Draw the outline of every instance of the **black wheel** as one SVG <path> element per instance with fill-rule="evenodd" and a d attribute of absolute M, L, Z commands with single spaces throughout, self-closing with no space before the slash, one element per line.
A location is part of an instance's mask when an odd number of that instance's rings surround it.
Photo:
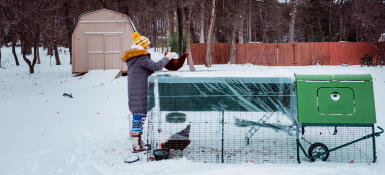
<path fill-rule="evenodd" d="M 327 146 L 322 143 L 317 142 L 313 144 L 309 147 L 308 154 L 311 157 L 317 155 L 317 154 L 327 152 L 328 150 Z M 329 153 L 323 155 L 319 158 L 323 161 L 326 161 L 328 159 L 329 155 Z M 313 162 L 316 160 L 313 158 L 311 158 L 310 161 Z"/>

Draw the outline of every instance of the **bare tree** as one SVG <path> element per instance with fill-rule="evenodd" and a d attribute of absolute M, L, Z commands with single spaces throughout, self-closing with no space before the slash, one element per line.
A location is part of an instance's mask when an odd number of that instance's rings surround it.
<path fill-rule="evenodd" d="M 2 60 L 2 56 L 1 52 L 2 48 L 2 44 L 0 40 L 0 69 L 2 67 L 2 63 L 1 65 Z"/>
<path fill-rule="evenodd" d="M 15 35 L 13 39 L 12 37 L 12 52 L 15 60 L 16 66 L 19 66 L 20 65 L 18 59 L 16 52 L 16 49 L 17 39 Z"/>
<path fill-rule="evenodd" d="M 251 0 L 249 0 L 248 3 L 248 8 L 249 6 L 248 11 L 248 42 L 250 43 L 252 40 L 252 21 L 251 23 L 252 19 L 252 15 L 251 15 L 252 13 L 251 6 L 252 8 L 251 4 Z"/>
<path fill-rule="evenodd" d="M 243 1 L 238 1 L 233 3 L 234 7 L 233 8 L 233 13 L 231 39 L 230 59 L 230 63 L 233 64 L 235 64 L 236 50 L 236 34 L 238 30 L 239 38 L 239 43 L 243 44 L 243 29 L 244 21 L 243 23 L 244 10 L 246 6 L 247 2 L 247 0 L 241 0 Z"/>
<path fill-rule="evenodd" d="M 342 9 L 344 1 L 345 0 L 338 0 L 339 8 L 339 41 L 343 41 L 344 40 L 343 31 L 343 15 L 342 10 L 344 9 Z"/>
<path fill-rule="evenodd" d="M 3 40 L 4 30 L 4 28 L 0 28 L 0 69 L 2 66 L 1 62 L 2 64 L 2 54 L 1 53 Z"/>
<path fill-rule="evenodd" d="M 237 24 L 239 28 L 238 31 L 239 39 L 239 43 L 242 44 L 244 43 L 244 22 L 245 8 L 247 4 L 247 0 L 241 0 L 243 1 L 238 3 L 243 3 L 240 6 L 239 10 L 238 8 L 239 19 L 237 20 L 238 24 Z M 235 20 L 234 23 L 236 23 Z"/>
<path fill-rule="evenodd" d="M 212 6 L 210 16 L 210 21 L 209 28 L 207 34 L 207 39 L 206 56 L 206 67 L 211 67 L 212 63 L 211 50 L 211 44 L 212 40 L 215 20 L 215 16 L 216 0 L 212 0 L 211 2 Z"/>
<path fill-rule="evenodd" d="M 182 3 L 180 1 L 182 0 L 177 0 L 177 14 L 178 26 L 177 24 L 178 28 L 178 43 L 179 49 L 178 54 L 180 55 L 184 54 L 183 45 L 183 16 L 182 7 Z"/>
<path fill-rule="evenodd" d="M 205 22 L 204 18 L 205 16 L 205 9 L 204 11 L 205 7 L 204 9 L 205 0 L 202 0 L 200 3 L 200 38 L 199 42 L 202 43 L 204 43 L 204 38 Z"/>
<path fill-rule="evenodd" d="M 33 56 L 33 60 L 31 62 L 27 57 L 28 53 L 29 54 L 32 44 L 28 41 L 24 39 L 24 42 L 22 39 L 22 51 L 23 59 L 27 64 L 29 67 L 29 73 L 34 73 L 34 67 L 36 63 L 37 59 L 36 52 L 36 50 L 38 46 L 35 44 L 37 43 L 36 41 L 33 45 L 33 47 L 35 51 Z"/>
<path fill-rule="evenodd" d="M 64 9 L 65 23 L 67 34 L 67 39 L 70 55 L 70 64 L 72 64 L 72 44 L 71 39 L 72 37 L 72 33 L 74 29 L 73 24 L 71 21 L 71 16 L 69 14 L 71 2 L 68 0 L 67 0 L 65 4 L 64 5 Z"/>
<path fill-rule="evenodd" d="M 294 37 L 295 25 L 297 9 L 298 1 L 300 0 L 291 0 L 292 8 L 290 15 L 289 32 L 288 42 L 290 42 L 290 43 L 294 42 Z"/>
<path fill-rule="evenodd" d="M 183 20 L 187 22 L 185 23 L 186 37 L 186 48 L 188 55 L 189 53 L 188 62 L 190 71 L 195 71 L 194 65 L 192 57 L 191 48 L 191 40 L 192 34 L 191 30 L 192 14 L 192 4 L 187 4 L 187 6 L 184 11 L 185 11 L 185 16 L 184 14 L 185 20 Z"/>

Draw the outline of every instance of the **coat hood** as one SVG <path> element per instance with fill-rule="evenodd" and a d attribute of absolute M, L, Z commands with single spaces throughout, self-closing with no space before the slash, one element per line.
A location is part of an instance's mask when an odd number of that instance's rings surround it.
<path fill-rule="evenodd" d="M 130 59 L 135 57 L 150 54 L 146 51 L 148 50 L 142 49 L 131 49 L 127 51 L 126 51 L 122 57 L 122 61 L 126 62 L 127 61 Z"/>

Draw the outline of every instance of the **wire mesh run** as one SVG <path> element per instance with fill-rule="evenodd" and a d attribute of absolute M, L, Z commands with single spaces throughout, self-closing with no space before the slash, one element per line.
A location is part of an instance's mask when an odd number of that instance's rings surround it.
<path fill-rule="evenodd" d="M 304 129 L 304 133 L 300 141 L 304 147 L 307 152 L 310 146 L 310 145 L 318 142 L 323 144 L 327 146 L 329 150 L 336 147 L 353 141 L 361 138 L 367 135 L 372 133 L 372 127 L 368 126 L 328 126 L 305 126 Z M 359 162 L 373 162 L 374 157 L 373 146 L 373 138 L 369 138 L 355 143 L 332 152 L 330 154 L 326 161 L 335 162 L 348 162 L 352 163 Z M 300 154 L 301 159 L 305 161 L 309 160 L 302 154 Z"/>
<path fill-rule="evenodd" d="M 150 159 L 159 159 L 158 150 L 168 150 L 169 158 L 178 158 L 182 156 L 197 162 L 220 163 L 242 163 L 246 162 L 265 163 L 295 162 L 296 150 L 296 101 L 294 80 L 292 77 L 189 77 L 161 74 L 150 77 L 149 88 L 148 139 L 147 139 L 150 149 L 147 154 Z"/>
<path fill-rule="evenodd" d="M 189 125 L 191 126 L 189 136 L 190 144 L 182 151 L 170 158 L 177 158 L 182 155 L 188 159 L 199 162 L 218 163 L 243 163 L 247 162 L 262 163 L 280 163 L 295 162 L 296 153 L 295 130 L 289 131 L 292 133 L 283 132 L 267 127 L 259 126 L 241 126 L 237 124 L 236 120 L 259 121 L 266 113 L 238 112 L 186 112 L 186 121 L 182 123 L 169 123 L 166 119 L 168 114 L 173 112 L 152 111 L 149 119 L 148 140 L 151 147 L 148 153 L 148 157 L 155 157 L 153 150 L 162 149 L 162 144 L 164 145 L 172 135 L 183 130 Z M 273 124 L 280 126 L 291 126 L 292 122 L 282 115 L 277 112 L 272 114 L 266 123 Z M 246 135 L 249 133 L 252 127 L 259 129 L 247 142 Z M 179 145 L 175 145 L 175 151 Z"/>

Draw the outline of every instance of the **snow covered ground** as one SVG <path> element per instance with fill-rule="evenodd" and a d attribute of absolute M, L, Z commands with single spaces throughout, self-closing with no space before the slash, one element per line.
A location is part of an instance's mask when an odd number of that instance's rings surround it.
<path fill-rule="evenodd" d="M 130 154 L 129 127 L 129 114 L 127 103 L 126 81 L 125 76 L 114 80 L 117 70 L 101 71 L 92 71 L 83 76 L 75 77 L 71 74 L 68 49 L 61 48 L 61 60 L 64 65 L 58 66 L 54 65 L 54 58 L 47 57 L 45 49 L 40 51 L 42 64 L 35 66 L 35 74 L 28 74 L 28 67 L 18 54 L 21 66 L 15 66 L 11 49 L 2 47 L 2 68 L 0 68 L 0 175 L 62 175 L 135 174 L 152 174 L 156 175 L 165 174 L 221 174 L 225 175 L 238 174 L 297 174 L 301 173 L 312 174 L 383 174 L 382 170 L 385 165 L 385 135 L 377 138 L 378 163 L 338 163 L 322 162 L 295 164 L 255 164 L 251 163 L 237 164 L 209 164 L 193 162 L 186 160 L 171 160 L 148 163 L 144 161 L 132 164 L 124 164 L 122 160 Z M 385 126 L 385 67 L 335 66 L 277 67 L 256 66 L 249 64 L 245 65 L 215 65 L 209 69 L 202 66 L 196 66 L 197 70 L 237 70 L 248 75 L 266 75 L 280 73 L 284 74 L 301 73 L 313 74 L 348 73 L 369 73 L 373 76 L 377 119 L 379 126 Z M 153 57 L 158 60 L 162 53 L 153 53 Z M 73 98 L 64 97 L 63 93 L 72 94 Z M 185 66 L 181 71 L 187 71 L 189 67 Z M 19 47 L 16 53 L 20 53 Z"/>

